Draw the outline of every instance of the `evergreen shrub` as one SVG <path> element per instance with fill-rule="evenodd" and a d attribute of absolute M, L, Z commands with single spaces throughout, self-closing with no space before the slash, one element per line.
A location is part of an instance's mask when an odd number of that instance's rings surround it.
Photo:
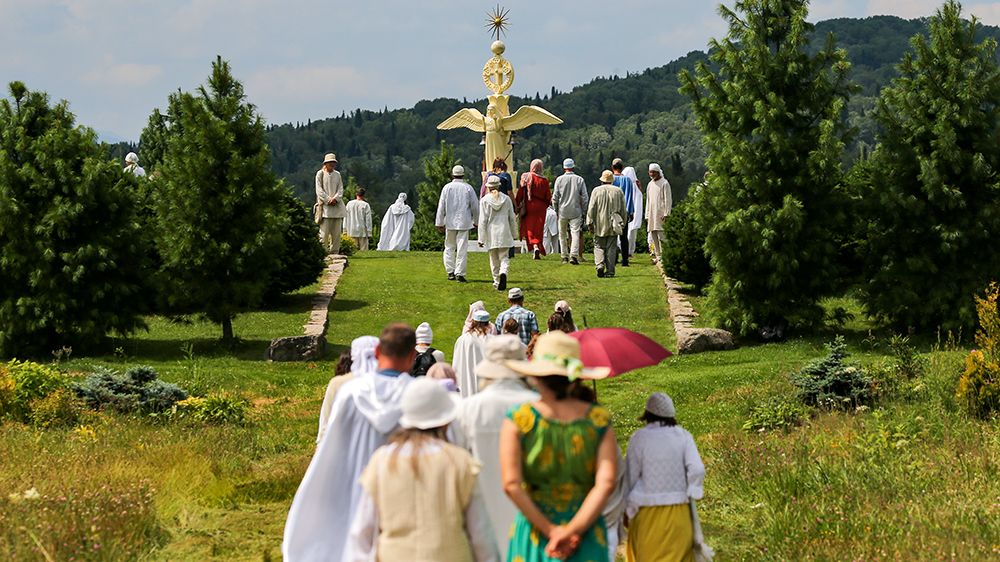
<path fill-rule="evenodd" d="M 667 274 L 683 282 L 693 285 L 699 290 L 705 287 L 711 281 L 712 269 L 704 250 L 706 233 L 699 223 L 690 198 L 674 207 L 664 224 L 666 243 L 662 250 L 663 267 Z"/>
<path fill-rule="evenodd" d="M 267 298 L 272 300 L 280 295 L 290 293 L 315 283 L 325 266 L 325 251 L 318 237 L 318 230 L 309 208 L 286 187 L 282 185 L 281 196 L 286 224 L 283 233 L 284 248 L 280 255 L 281 266 L 272 275 L 267 291 Z"/>
<path fill-rule="evenodd" d="M 812 362 L 791 377 L 791 382 L 798 388 L 798 397 L 804 404 L 829 409 L 851 409 L 870 403 L 873 397 L 873 379 L 859 364 L 848 361 L 849 355 L 843 336 L 837 336 L 834 341 L 827 344 L 828 356 Z"/>
<path fill-rule="evenodd" d="M 159 380 L 155 370 L 150 367 L 133 367 L 123 374 L 107 367 L 100 367 L 90 374 L 82 381 L 73 383 L 72 387 L 80 398 L 92 409 L 113 411 L 121 413 L 132 413 L 151 414 L 158 413 L 171 409 L 176 403 L 188 398 L 188 393 L 176 385 Z"/>

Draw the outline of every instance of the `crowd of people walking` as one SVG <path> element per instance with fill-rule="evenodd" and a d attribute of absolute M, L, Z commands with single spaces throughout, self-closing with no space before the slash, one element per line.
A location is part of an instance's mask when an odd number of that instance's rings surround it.
<path fill-rule="evenodd" d="M 608 411 L 584 382 L 606 378 L 610 369 L 583 365 L 570 303 L 557 301 L 542 333 L 535 313 L 525 307 L 525 291 L 514 287 L 508 291 L 509 308 L 492 318 L 482 301 L 471 303 L 449 365 L 443 352 L 434 348 L 433 328 L 424 322 L 416 329 L 398 323 L 387 326 L 378 337 L 357 337 L 327 388 L 319 418 L 316 451 L 292 503 L 285 526 L 283 554 L 288 561 L 510 561 L 514 562 L 581 561 L 614 561 L 620 552 L 630 561 L 687 561 L 712 552 L 703 543 L 694 503 L 701 498 L 705 471 L 692 436 L 678 425 L 673 400 L 663 393 L 652 393 L 643 408 L 627 414 L 638 416 L 647 424 L 633 435 L 623 458 Z M 623 206 L 621 191 L 612 204 Z M 607 177 L 606 190 L 616 189 Z"/>

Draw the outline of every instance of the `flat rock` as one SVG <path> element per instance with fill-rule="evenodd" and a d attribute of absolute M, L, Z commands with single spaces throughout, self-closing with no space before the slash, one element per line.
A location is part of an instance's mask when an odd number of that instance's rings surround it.
<path fill-rule="evenodd" d="M 327 343 L 324 336 L 307 335 L 303 336 L 283 337 L 274 339 L 269 346 L 267 353 L 268 360 L 279 362 L 310 361 L 321 360 L 325 354 Z"/>
<path fill-rule="evenodd" d="M 711 328 L 687 328 L 676 330 L 678 345 L 678 353 L 683 354 L 690 354 L 711 351 L 731 350 L 736 348 L 734 338 L 730 332 L 723 330 Z"/>

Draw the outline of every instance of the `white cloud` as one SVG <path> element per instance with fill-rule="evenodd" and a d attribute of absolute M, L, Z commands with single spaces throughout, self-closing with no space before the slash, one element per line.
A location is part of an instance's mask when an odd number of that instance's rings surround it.
<path fill-rule="evenodd" d="M 352 66 L 300 66 L 298 67 L 274 67 L 259 69 L 253 72 L 246 82 L 246 90 L 251 99 L 258 99 L 272 103 L 297 103 L 326 101 L 333 102 L 337 97 L 360 96 L 371 93 L 369 77 Z"/>
<path fill-rule="evenodd" d="M 84 81 L 92 85 L 100 85 L 104 87 L 129 88 L 140 88 L 151 84 L 163 74 L 163 69 L 159 65 L 131 63 L 123 63 L 99 67 L 87 73 L 83 77 Z"/>

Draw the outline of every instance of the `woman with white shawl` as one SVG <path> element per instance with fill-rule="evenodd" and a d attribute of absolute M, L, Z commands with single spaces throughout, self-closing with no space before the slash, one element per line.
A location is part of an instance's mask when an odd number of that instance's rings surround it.
<path fill-rule="evenodd" d="M 462 330 L 462 334 L 469 332 L 473 326 L 475 313 L 480 310 L 484 311 L 486 310 L 484 301 L 479 300 L 469 305 L 469 311 Z M 491 323 L 489 327 L 489 335 L 497 335 L 496 327 Z"/>
<path fill-rule="evenodd" d="M 413 211 L 406 203 L 407 193 L 400 193 L 396 202 L 387 209 L 382 222 L 379 241 L 377 251 L 409 251 L 411 231 L 415 219 Z"/>
<path fill-rule="evenodd" d="M 486 341 L 491 335 L 491 325 L 489 313 L 485 310 L 476 310 L 473 314 L 471 327 L 460 336 L 456 342 L 453 355 L 453 367 L 456 373 L 458 386 L 462 397 L 467 398 L 479 392 L 479 385 L 475 370 L 476 366 L 484 359 Z"/>
<path fill-rule="evenodd" d="M 630 247 L 628 255 L 634 255 L 635 253 L 638 230 L 642 227 L 644 216 L 643 205 L 644 201 L 640 183 L 637 178 L 635 168 L 630 166 L 623 170 L 622 175 L 629 177 L 632 181 L 635 187 L 632 191 L 633 202 L 634 206 L 634 213 L 632 221 L 628 225 L 628 238 Z"/>
<path fill-rule="evenodd" d="M 319 420 L 319 427 L 317 439 L 317 445 L 322 439 L 330 420 L 330 415 L 337 392 L 344 384 L 356 377 L 375 372 L 377 368 L 377 362 L 375 356 L 375 349 L 378 345 L 379 339 L 373 336 L 362 336 L 352 341 L 351 348 L 351 371 L 347 374 L 332 378 L 328 385 L 321 408 Z"/>

